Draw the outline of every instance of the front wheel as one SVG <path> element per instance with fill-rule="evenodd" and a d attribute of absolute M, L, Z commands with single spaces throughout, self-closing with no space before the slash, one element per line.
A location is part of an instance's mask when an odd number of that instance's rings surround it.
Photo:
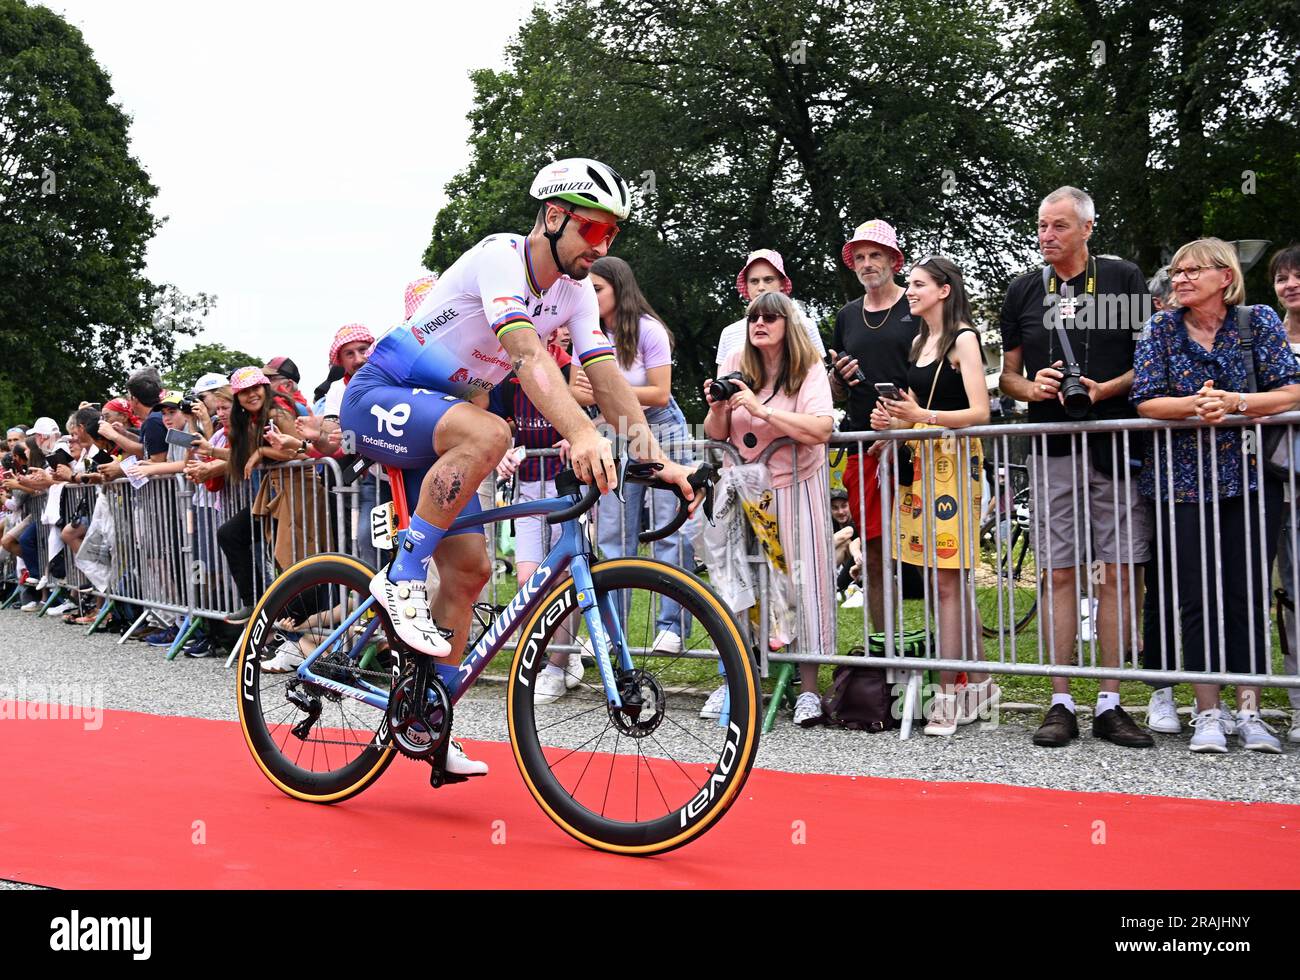
<path fill-rule="evenodd" d="M 509 673 L 508 716 L 512 746 L 527 787 L 548 815 L 571 836 L 597 849 L 639 856 L 663 852 L 687 844 L 714 824 L 737 798 L 757 753 L 761 699 L 758 674 L 733 615 L 710 588 L 678 567 L 638 557 L 599 562 L 592 570 L 595 595 L 604 597 L 602 621 L 610 640 L 622 635 L 634 667 L 620 678 L 633 710 L 611 710 L 597 671 L 587 670 L 582 683 L 551 703 L 537 695 L 537 680 L 548 662 L 548 647 L 589 642 L 571 632 L 572 614 L 579 606 L 572 577 L 562 580 L 526 622 Z M 681 650 L 651 650 L 665 617 L 687 632 Z M 721 683 L 729 696 L 729 718 L 701 718 L 704 697 Z M 661 607 L 665 598 L 681 608 L 666 615 Z M 611 665 L 619 672 L 619 653 L 611 649 Z"/>

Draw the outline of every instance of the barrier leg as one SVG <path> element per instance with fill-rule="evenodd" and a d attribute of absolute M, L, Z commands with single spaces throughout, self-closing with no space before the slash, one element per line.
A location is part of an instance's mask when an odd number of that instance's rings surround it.
<path fill-rule="evenodd" d="M 111 612 L 113 608 L 113 601 L 106 599 L 97 614 L 95 619 L 89 627 L 85 635 L 89 636 L 95 633 L 102 625 L 104 621 Z"/>
<path fill-rule="evenodd" d="M 792 692 L 795 664 L 787 662 L 781 664 L 777 676 L 776 684 L 771 702 L 765 715 L 762 730 L 764 734 L 772 732 L 778 710 L 785 704 L 793 706 L 795 700 Z"/>
<path fill-rule="evenodd" d="M 910 671 L 904 698 L 903 711 L 901 722 L 900 740 L 906 740 L 910 738 L 915 710 L 921 689 L 922 671 Z"/>
<path fill-rule="evenodd" d="M 148 617 L 150 613 L 148 609 L 145 609 L 133 624 L 129 627 L 118 641 L 118 645 L 122 645 L 134 634 L 137 629 Z"/>
<path fill-rule="evenodd" d="M 45 615 L 48 609 L 52 608 L 65 589 L 61 586 L 55 586 L 51 591 L 49 596 L 44 604 L 39 607 L 36 613 L 37 616 Z"/>
<path fill-rule="evenodd" d="M 200 618 L 187 615 L 178 628 L 177 635 L 166 656 L 169 661 L 174 659 L 183 647 L 197 630 L 200 624 Z"/>
<path fill-rule="evenodd" d="M 16 604 L 22 593 L 22 586 L 16 586 L 13 591 L 3 603 L 0 603 L 0 610 L 9 608 Z"/>

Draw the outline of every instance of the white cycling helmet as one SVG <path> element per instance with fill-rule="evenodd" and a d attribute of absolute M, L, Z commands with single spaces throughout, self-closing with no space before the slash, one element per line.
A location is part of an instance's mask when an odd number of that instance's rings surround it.
<path fill-rule="evenodd" d="M 621 220 L 629 216 L 631 207 L 630 194 L 626 181 L 612 168 L 600 162 L 585 158 L 570 158 L 557 161 L 542 168 L 532 183 L 530 195 L 539 201 L 562 200 L 580 206 L 605 210 Z"/>

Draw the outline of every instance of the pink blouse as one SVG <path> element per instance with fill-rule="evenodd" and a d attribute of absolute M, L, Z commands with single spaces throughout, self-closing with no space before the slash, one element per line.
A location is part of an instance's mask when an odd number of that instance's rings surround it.
<path fill-rule="evenodd" d="M 813 363 L 796 394 L 792 396 L 782 391 L 774 394 L 771 386 L 755 392 L 762 411 L 769 407 L 776 411 L 786 411 L 817 416 L 834 417 L 833 401 L 827 374 L 818 363 Z M 787 436 L 782 430 L 760 417 L 755 417 L 742 410 L 733 412 L 730 421 L 729 441 L 736 447 L 747 463 L 756 460 L 773 440 Z M 792 466 L 794 453 L 787 447 L 776 451 L 768 462 L 774 489 L 789 487 L 794 481 Z M 825 445 L 797 445 L 797 462 L 800 480 L 805 480 L 827 463 Z M 726 358 L 719 376 L 738 370 L 741 354 L 738 350 Z"/>

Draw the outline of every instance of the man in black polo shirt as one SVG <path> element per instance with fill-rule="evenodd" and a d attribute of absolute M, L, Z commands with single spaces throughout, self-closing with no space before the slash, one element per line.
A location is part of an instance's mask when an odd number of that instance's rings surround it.
<path fill-rule="evenodd" d="M 1093 201 L 1085 192 L 1066 186 L 1045 197 L 1039 209 L 1038 240 L 1047 267 L 1033 270 L 1011 282 L 1001 314 L 1003 349 L 1002 392 L 1029 404 L 1029 422 L 1070 422 L 1060 398 L 1064 359 L 1055 321 L 1064 326 L 1092 404 L 1085 420 L 1136 418 L 1127 397 L 1132 385 L 1135 342 L 1150 309 L 1146 283 L 1138 267 L 1126 261 L 1092 256 L 1087 245 L 1096 219 Z M 1086 458 L 1079 436 L 1047 437 L 1033 436 L 1030 470 L 1039 569 L 1050 572 L 1045 607 L 1038 612 L 1051 632 L 1053 663 L 1073 663 L 1080 615 L 1078 567 L 1092 560 L 1103 564 L 1092 576 L 1098 601 L 1095 630 L 1103 667 L 1117 667 L 1129 626 L 1120 616 L 1134 602 L 1135 568 L 1150 559 L 1151 504 L 1136 493 L 1136 474 L 1126 481 L 1123 436 L 1093 435 Z M 1093 723 L 1093 735 L 1127 747 L 1150 747 L 1154 741 L 1119 706 L 1119 680 L 1102 680 Z M 1068 678 L 1052 677 L 1053 702 L 1034 738 L 1035 745 L 1064 746 L 1079 734 Z M 1081 534 L 1091 531 L 1091 551 Z"/>
<path fill-rule="evenodd" d="M 847 418 L 841 427 L 843 431 L 862 432 L 871 430 L 870 416 L 878 397 L 874 383 L 890 382 L 905 391 L 908 359 L 920 322 L 911 315 L 904 289 L 893 279 L 905 264 L 893 227 L 883 220 L 871 220 L 859 226 L 842 250 L 842 259 L 867 290 L 864 296 L 849 303 L 837 313 L 830 352 L 837 369 L 830 373 L 833 394 L 837 401 L 847 399 Z M 867 601 L 874 630 L 884 630 L 884 610 L 882 566 L 882 519 L 875 453 L 852 453 L 846 457 L 843 479 L 855 523 L 861 533 L 865 556 L 864 571 Z"/>

